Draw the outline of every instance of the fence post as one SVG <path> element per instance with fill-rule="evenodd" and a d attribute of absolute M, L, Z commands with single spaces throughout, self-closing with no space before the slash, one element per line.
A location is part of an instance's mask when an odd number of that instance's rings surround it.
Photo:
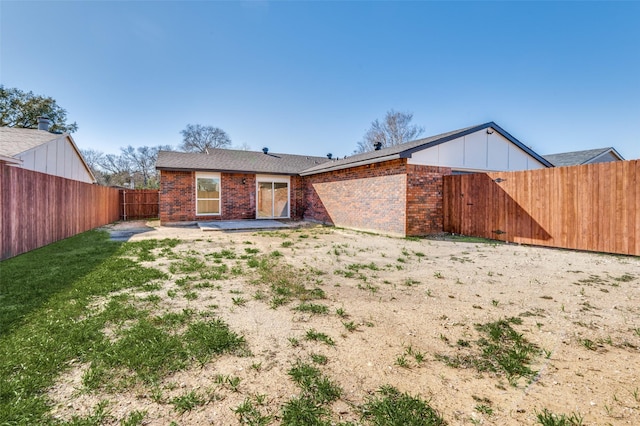
<path fill-rule="evenodd" d="M 123 195 L 123 221 L 126 221 L 126 190 L 124 190 L 122 191 Z"/>

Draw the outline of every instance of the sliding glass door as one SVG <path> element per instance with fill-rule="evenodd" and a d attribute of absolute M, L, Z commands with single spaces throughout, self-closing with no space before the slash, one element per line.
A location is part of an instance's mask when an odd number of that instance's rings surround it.
<path fill-rule="evenodd" d="M 257 218 L 289 218 L 289 181 L 288 177 L 284 178 L 280 177 L 262 177 L 258 176 L 257 181 L 257 201 L 256 212 Z"/>

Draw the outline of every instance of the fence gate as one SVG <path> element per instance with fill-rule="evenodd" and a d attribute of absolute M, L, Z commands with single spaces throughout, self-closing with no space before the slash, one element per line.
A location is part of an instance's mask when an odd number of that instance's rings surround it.
<path fill-rule="evenodd" d="M 120 219 L 123 220 L 147 219 L 158 218 L 159 216 L 159 190 L 120 190 Z"/>

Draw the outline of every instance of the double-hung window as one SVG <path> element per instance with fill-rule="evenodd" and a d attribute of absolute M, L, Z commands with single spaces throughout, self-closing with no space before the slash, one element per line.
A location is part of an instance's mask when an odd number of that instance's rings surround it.
<path fill-rule="evenodd" d="M 212 173 L 196 173 L 196 215 L 220 215 L 220 180 L 220 174 Z"/>

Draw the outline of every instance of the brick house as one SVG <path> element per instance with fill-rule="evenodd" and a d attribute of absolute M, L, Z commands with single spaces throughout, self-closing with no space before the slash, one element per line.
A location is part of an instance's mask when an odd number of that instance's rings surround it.
<path fill-rule="evenodd" d="M 157 167 L 160 172 L 160 221 L 164 223 L 241 219 L 302 219 L 338 226 L 402 236 L 415 236 L 443 232 L 443 211 L 442 188 L 443 176 L 454 173 L 527 170 L 553 166 L 549 162 L 492 122 L 479 125 L 341 159 L 269 153 L 215 149 L 206 154 L 197 154 L 162 151 L 158 156 Z"/>
<path fill-rule="evenodd" d="M 328 157 L 316 157 L 271 153 L 266 148 L 261 152 L 220 149 L 209 149 L 208 154 L 161 151 L 158 156 L 156 167 L 160 172 L 160 220 L 164 223 L 245 219 L 301 219 L 303 215 L 303 179 L 299 174 L 304 170 L 328 161 Z"/>

